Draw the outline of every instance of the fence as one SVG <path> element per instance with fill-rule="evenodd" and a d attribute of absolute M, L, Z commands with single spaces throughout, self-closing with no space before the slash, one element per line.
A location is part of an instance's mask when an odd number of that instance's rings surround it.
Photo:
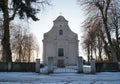
<path fill-rule="evenodd" d="M 76 72 L 80 73 L 84 73 L 82 72 L 86 73 L 90 73 L 94 74 L 96 72 L 95 65 L 95 60 L 91 60 L 90 65 L 89 66 L 91 67 L 84 67 L 83 64 L 83 58 L 82 57 L 78 57 L 78 58 L 77 62 L 78 60 L 77 66 L 67 66 L 63 67 L 55 66 L 53 62 L 54 62 L 53 57 L 49 57 L 48 60 L 48 64 L 45 68 L 41 69 L 40 68 L 41 73 L 71 73 L 75 72 L 76 74 Z M 83 68 L 84 68 L 84 69 L 83 70 Z"/>
<path fill-rule="evenodd" d="M 120 71 L 119 66 L 120 66 L 118 62 L 107 62 L 105 63 L 96 63 L 96 71 L 99 72 L 107 72 Z"/>
<path fill-rule="evenodd" d="M 9 71 L 12 72 L 35 72 L 35 62 L 28 63 L 14 62 L 10 64 L 8 63 L 2 63 L 4 62 L 0 63 L 0 71 L 3 72 Z"/>
<path fill-rule="evenodd" d="M 77 66 L 66 66 L 62 68 L 60 67 L 54 67 L 54 68 L 53 72 L 56 73 L 74 73 L 78 72 Z"/>
<path fill-rule="evenodd" d="M 83 60 L 80 56 L 80 58 L 78 58 L 78 62 L 77 66 L 66 66 L 65 68 L 61 68 L 56 66 L 53 66 L 53 60 L 54 59 L 50 58 L 49 63 L 49 65 L 43 69 L 42 68 L 41 71 L 42 73 L 42 70 L 46 72 L 45 73 L 53 72 L 54 73 L 71 72 L 75 72 L 84 73 L 82 72 L 87 73 L 85 72 L 89 73 L 87 72 L 92 73 L 99 72 L 103 72 L 108 71 L 106 72 L 110 71 L 108 72 L 115 71 L 120 71 L 120 62 L 112 63 L 109 62 L 105 63 L 95 63 L 95 60 L 91 60 L 89 67 L 84 66 L 83 64 Z M 3 72 L 11 71 L 12 72 L 35 72 L 40 73 L 40 60 L 38 59 L 37 59 L 35 64 L 35 62 L 29 63 L 23 63 L 19 62 L 7 63 L 0 62 L 0 71 Z"/>

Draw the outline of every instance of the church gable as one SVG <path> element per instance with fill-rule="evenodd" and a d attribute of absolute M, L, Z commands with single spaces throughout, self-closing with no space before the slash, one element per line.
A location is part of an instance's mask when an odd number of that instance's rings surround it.
<path fill-rule="evenodd" d="M 48 32 L 44 34 L 44 38 L 49 39 L 58 39 L 60 38 L 65 39 L 77 39 L 77 34 L 76 34 L 73 32 L 71 30 L 68 25 L 68 22 L 63 16 L 59 16 L 55 21 L 54 19 L 54 23 L 52 29 Z"/>

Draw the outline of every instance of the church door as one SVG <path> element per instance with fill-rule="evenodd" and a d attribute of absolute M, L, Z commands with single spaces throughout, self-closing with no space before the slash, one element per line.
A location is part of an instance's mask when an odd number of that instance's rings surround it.
<path fill-rule="evenodd" d="M 58 61 L 58 67 L 65 67 L 64 62 L 64 61 L 65 60 L 61 59 L 59 60 Z"/>

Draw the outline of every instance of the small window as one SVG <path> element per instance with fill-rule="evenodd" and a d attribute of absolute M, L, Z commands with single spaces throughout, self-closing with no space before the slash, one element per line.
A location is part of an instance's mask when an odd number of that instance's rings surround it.
<path fill-rule="evenodd" d="M 62 25 L 59 26 L 62 27 Z"/>
<path fill-rule="evenodd" d="M 59 48 L 58 51 L 58 56 L 64 56 L 64 52 L 63 48 Z"/>
<path fill-rule="evenodd" d="M 59 35 L 63 35 L 63 30 L 59 30 Z"/>

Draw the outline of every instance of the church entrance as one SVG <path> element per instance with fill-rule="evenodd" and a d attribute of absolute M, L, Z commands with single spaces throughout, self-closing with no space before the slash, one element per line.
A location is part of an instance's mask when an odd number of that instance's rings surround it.
<path fill-rule="evenodd" d="M 64 60 L 63 59 L 59 59 L 58 62 L 58 67 L 65 67 Z"/>

